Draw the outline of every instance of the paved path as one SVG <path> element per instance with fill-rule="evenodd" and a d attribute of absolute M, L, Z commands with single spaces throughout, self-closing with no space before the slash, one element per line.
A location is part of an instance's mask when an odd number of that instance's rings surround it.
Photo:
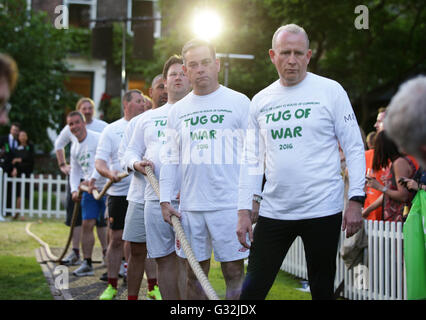
<path fill-rule="evenodd" d="M 100 296 L 107 286 L 107 282 L 100 280 L 101 275 L 107 271 L 105 266 L 101 264 L 102 258 L 101 248 L 95 248 L 93 254 L 93 264 L 95 275 L 86 277 L 75 277 L 72 273 L 79 266 L 73 266 L 67 267 L 48 261 L 44 248 L 42 247 L 35 250 L 35 254 L 48 283 L 53 296 L 55 300 L 98 300 Z M 118 292 L 116 300 L 127 300 L 127 284 L 121 277 L 118 282 Z M 145 300 L 147 287 L 145 278 L 142 282 L 139 297 L 140 300 Z M 52 253 L 57 256 L 61 255 L 62 248 L 51 248 Z M 64 285 L 68 275 L 68 289 L 62 288 Z"/>

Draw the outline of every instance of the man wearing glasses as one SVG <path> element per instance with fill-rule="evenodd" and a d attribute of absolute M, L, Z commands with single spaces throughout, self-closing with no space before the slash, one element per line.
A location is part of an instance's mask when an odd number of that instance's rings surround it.
<path fill-rule="evenodd" d="M 16 63 L 13 58 L 7 55 L 0 53 L 0 125 L 6 125 L 9 121 L 8 114 L 11 108 L 11 106 L 8 102 L 11 94 L 15 88 L 18 76 L 18 71 Z"/>
<path fill-rule="evenodd" d="M 8 102 L 11 94 L 15 88 L 18 76 L 18 69 L 16 63 L 13 58 L 7 55 L 0 53 L 0 125 L 7 125 L 9 121 L 8 114 L 11 108 L 11 106 Z M 0 213 L 0 222 L 5 220 Z"/>

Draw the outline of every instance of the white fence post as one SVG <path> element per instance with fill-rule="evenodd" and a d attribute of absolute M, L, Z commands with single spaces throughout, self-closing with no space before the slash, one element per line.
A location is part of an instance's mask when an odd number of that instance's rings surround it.
<path fill-rule="evenodd" d="M 368 246 L 364 251 L 363 263 L 355 267 L 351 270 L 348 270 L 339 254 L 336 258 L 336 268 L 335 289 L 344 278 L 344 290 L 342 296 L 348 299 L 367 300 L 390 300 L 395 299 L 402 300 L 406 299 L 405 269 L 403 255 L 403 243 L 402 222 L 387 222 L 366 220 L 364 225 L 368 238 Z M 298 236 L 289 250 L 287 255 L 282 264 L 281 269 L 300 278 L 307 279 L 307 274 L 306 263 L 302 240 Z M 345 236 L 343 231 L 340 238 L 341 244 Z"/>
<path fill-rule="evenodd" d="M 61 206 L 61 199 L 65 199 L 66 188 L 67 180 L 58 175 L 54 179 L 51 174 L 46 178 L 41 174 L 36 178 L 33 173 L 28 177 L 21 175 L 21 177 L 9 177 L 0 167 L 0 205 L 1 215 L 4 216 L 9 212 L 12 216 L 18 213 L 32 217 L 41 217 L 45 216 L 49 218 L 52 217 L 60 218 L 66 216 L 66 210 L 65 206 Z M 20 209 L 17 206 L 17 198 L 18 190 L 20 191 L 21 199 Z M 7 204 L 7 192 L 11 192 L 12 203 Z M 38 198 L 37 203 L 35 203 L 36 195 L 36 191 Z M 27 187 L 29 193 L 27 196 Z"/>

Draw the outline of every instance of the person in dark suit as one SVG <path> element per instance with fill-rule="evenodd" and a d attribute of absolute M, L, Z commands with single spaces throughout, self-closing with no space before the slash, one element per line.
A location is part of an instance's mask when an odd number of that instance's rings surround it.
<path fill-rule="evenodd" d="M 13 167 L 12 163 L 13 155 L 14 150 L 18 147 L 18 137 L 20 129 L 20 123 L 12 123 L 9 134 L 5 136 L 0 137 L 0 166 L 3 170 L 3 173 L 7 173 L 10 177 L 12 175 Z M 9 208 L 11 207 L 12 187 L 12 182 L 8 182 L 7 189 L 7 207 Z M 10 216 L 10 213 L 6 213 L 6 216 Z"/>
<path fill-rule="evenodd" d="M 13 156 L 12 163 L 13 168 L 12 171 L 12 177 L 21 177 L 22 173 L 27 179 L 32 174 L 34 166 L 34 150 L 33 146 L 29 141 L 28 136 L 26 131 L 20 130 L 18 138 L 19 144 L 17 148 L 12 152 Z M 18 182 L 16 191 L 17 199 L 17 208 L 21 209 L 21 186 Z M 25 199 L 29 199 L 30 186 L 28 182 L 25 185 Z M 19 213 L 17 213 L 14 218 L 15 219 L 19 217 Z"/>

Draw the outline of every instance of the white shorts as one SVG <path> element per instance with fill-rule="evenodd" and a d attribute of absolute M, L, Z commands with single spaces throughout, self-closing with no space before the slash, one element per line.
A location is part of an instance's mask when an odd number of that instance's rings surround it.
<path fill-rule="evenodd" d="M 145 214 L 146 237 L 147 249 L 149 258 L 157 258 L 164 257 L 175 251 L 175 233 L 171 225 L 164 221 L 161 210 L 161 207 L 158 200 L 149 200 L 145 202 L 144 216 Z M 178 210 L 179 205 L 177 201 L 172 201 L 172 207 L 176 210 Z"/>
<path fill-rule="evenodd" d="M 195 256 L 198 261 L 204 261 L 210 259 L 212 254 L 213 249 L 215 260 L 219 262 L 227 262 L 239 260 L 247 258 L 249 254 L 249 250 L 243 247 L 239 242 L 236 233 L 238 220 L 237 209 L 226 209 L 228 210 L 208 211 L 185 211 L 181 212 L 182 217 L 181 222 L 183 229 L 193 251 Z M 177 253 L 180 257 L 185 258 L 183 249 L 178 247 Z"/>
<path fill-rule="evenodd" d="M 129 201 L 125 219 L 123 234 L 122 239 L 126 241 L 140 243 L 146 243 L 146 234 L 144 218 L 144 204 L 135 202 Z"/>

